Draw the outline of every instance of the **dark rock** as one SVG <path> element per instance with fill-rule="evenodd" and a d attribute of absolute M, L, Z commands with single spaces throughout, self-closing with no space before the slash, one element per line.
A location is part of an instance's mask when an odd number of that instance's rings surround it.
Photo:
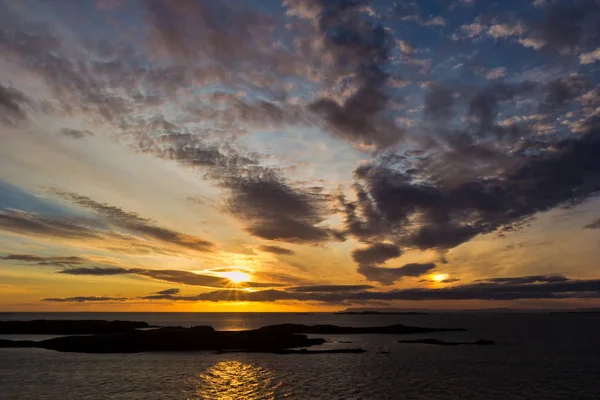
<path fill-rule="evenodd" d="M 34 341 L 30 341 L 24 340 L 20 341 L 4 340 L 0 339 L 0 348 L 14 348 L 21 347 L 19 348 L 28 347 L 36 347 L 37 343 Z"/>
<path fill-rule="evenodd" d="M 402 334 L 425 333 L 445 331 L 464 331 L 464 329 L 458 328 L 431 328 L 407 326 L 399 324 L 387 326 L 373 327 L 344 327 L 333 325 L 313 325 L 313 326 L 297 324 L 282 324 L 276 325 L 266 326 L 258 329 L 259 332 L 282 332 L 293 333 L 316 334 Z"/>
<path fill-rule="evenodd" d="M 34 342 L 34 346 L 42 348 L 65 352 L 100 353 L 124 353 L 174 351 L 199 351 L 242 350 L 272 351 L 297 347 L 305 347 L 323 344 L 325 339 L 312 338 L 302 335 L 280 332 L 238 331 L 226 331 L 218 332 L 208 326 L 190 328 L 172 327 L 151 330 L 81 336 L 69 336 Z M 31 342 L 5 341 L 0 346 L 5 347 L 32 347 Z"/>
<path fill-rule="evenodd" d="M 436 339 L 430 339 L 406 340 L 401 340 L 397 342 L 402 343 L 425 344 L 440 345 L 444 346 L 467 345 L 492 345 L 496 343 L 491 340 L 479 340 L 472 342 L 448 342 Z"/>
<path fill-rule="evenodd" d="M 114 333 L 135 331 L 137 329 L 150 327 L 146 322 L 128 321 L 83 320 L 32 320 L 30 321 L 0 321 L 0 334 L 38 334 L 61 335 L 86 334 Z"/>

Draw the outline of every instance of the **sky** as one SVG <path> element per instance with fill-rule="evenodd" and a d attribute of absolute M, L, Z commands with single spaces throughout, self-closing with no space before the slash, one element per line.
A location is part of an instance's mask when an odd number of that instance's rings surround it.
<path fill-rule="evenodd" d="M 376 0 L 79 0 L 0 0 L 0 305 L 1 311 L 330 311 L 351 307 L 418 309 L 529 308 L 600 308 L 600 1 Z"/>

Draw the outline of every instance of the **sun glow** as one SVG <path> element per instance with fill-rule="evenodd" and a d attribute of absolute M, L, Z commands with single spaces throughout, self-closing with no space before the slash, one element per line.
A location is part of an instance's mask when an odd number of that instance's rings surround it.
<path fill-rule="evenodd" d="M 249 274 L 239 271 L 229 271 L 231 272 L 226 272 L 222 273 L 223 276 L 228 279 L 233 283 L 237 284 L 246 282 L 250 281 L 250 277 Z"/>
<path fill-rule="evenodd" d="M 440 273 L 442 274 L 435 274 L 431 276 L 431 279 L 436 282 L 442 282 L 448 279 L 449 275 L 445 273 Z"/>

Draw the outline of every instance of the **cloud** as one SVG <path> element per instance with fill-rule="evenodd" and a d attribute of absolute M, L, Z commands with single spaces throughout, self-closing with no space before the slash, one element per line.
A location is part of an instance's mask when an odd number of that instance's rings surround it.
<path fill-rule="evenodd" d="M 10 125 L 16 125 L 21 122 L 28 120 L 27 114 L 24 107 L 30 103 L 27 96 L 21 92 L 11 87 L 7 87 L 0 84 L 0 122 Z"/>
<path fill-rule="evenodd" d="M 426 288 L 398 289 L 382 292 L 357 290 L 359 291 L 299 292 L 294 293 L 277 290 L 268 290 L 251 292 L 245 291 L 216 291 L 188 296 L 166 295 L 155 295 L 143 297 L 143 299 L 179 301 L 238 301 L 261 302 L 290 301 L 308 301 L 332 303 L 362 303 L 372 301 L 416 301 L 439 300 L 508 300 L 531 299 L 571 299 L 580 298 L 587 299 L 600 297 L 600 280 L 570 280 L 534 283 L 478 283 L 452 286 L 432 289 Z"/>
<path fill-rule="evenodd" d="M 234 286 L 229 279 L 222 277 L 213 275 L 196 273 L 189 271 L 180 270 L 160 269 L 127 268 L 119 267 L 82 267 L 80 268 L 70 268 L 60 271 L 60 273 L 70 275 L 85 276 L 136 275 L 156 280 L 193 286 L 200 286 L 212 288 L 230 288 Z M 237 284 L 240 287 L 254 288 L 287 286 L 287 284 L 263 282 L 246 282 Z"/>
<path fill-rule="evenodd" d="M 127 230 L 155 240 L 202 252 L 211 251 L 213 246 L 212 242 L 197 237 L 193 235 L 185 234 L 155 225 L 151 220 L 140 217 L 138 214 L 127 212 L 118 207 L 94 201 L 88 197 L 78 195 L 74 193 L 53 189 L 52 193 L 85 208 L 92 210 L 109 223 Z"/>
<path fill-rule="evenodd" d="M 381 284 L 390 285 L 396 281 L 405 277 L 419 277 L 435 269 L 436 265 L 433 263 L 427 263 L 423 264 L 417 263 L 411 263 L 403 266 L 395 268 L 379 267 L 371 265 L 359 265 L 358 272 L 365 276 L 368 280 L 380 282 Z"/>
<path fill-rule="evenodd" d="M 570 279 L 562 275 L 532 275 L 534 276 L 512 277 L 507 277 L 491 278 L 480 280 L 483 282 L 501 284 L 520 284 L 539 283 L 543 283 L 566 282 Z"/>
<path fill-rule="evenodd" d="M 127 298 L 119 297 L 94 296 L 77 296 L 78 297 L 55 298 L 57 297 L 51 298 L 44 298 L 40 300 L 48 302 L 80 303 L 87 302 L 111 302 L 116 301 L 120 302 L 128 300 Z"/>
<path fill-rule="evenodd" d="M 58 132 L 62 135 L 69 138 L 76 139 L 80 139 L 91 136 L 95 135 L 91 132 L 87 130 L 82 130 L 67 128 L 63 128 Z"/>
<path fill-rule="evenodd" d="M 584 227 L 586 229 L 600 229 L 600 218 L 597 219 L 593 221 L 589 224 Z"/>
<path fill-rule="evenodd" d="M 415 263 L 407 264 L 401 267 L 394 268 L 380 267 L 377 264 L 382 264 L 391 259 L 399 257 L 402 253 L 399 247 L 393 244 L 379 243 L 360 249 L 356 249 L 351 253 L 354 260 L 359 266 L 357 271 L 371 281 L 376 281 L 385 285 L 391 285 L 397 280 L 407 277 L 418 277 L 430 271 L 435 268 L 435 264 L 431 263 L 423 264 Z"/>
<path fill-rule="evenodd" d="M 546 94 L 545 101 L 541 106 L 542 107 L 547 106 L 551 108 L 559 107 L 564 105 L 569 101 L 579 96 L 590 88 L 590 84 L 586 78 L 578 75 L 577 75 L 554 79 L 548 82 L 545 87 Z"/>
<path fill-rule="evenodd" d="M 34 213 L 10 209 L 0 210 L 0 229 L 18 234 L 39 236 L 46 237 L 59 237 L 73 239 L 78 239 L 101 238 L 101 232 L 91 227 L 81 224 L 74 220 L 47 217 Z"/>
<path fill-rule="evenodd" d="M 533 27 L 535 34 L 545 42 L 548 47 L 560 52 L 571 52 L 579 47 L 588 47 L 597 43 L 600 38 L 600 7 L 596 1 L 582 0 L 578 0 L 570 2 L 557 2 L 546 8 L 546 12 L 541 22 Z"/>
<path fill-rule="evenodd" d="M 33 263 L 37 265 L 44 266 L 55 266 L 62 267 L 75 265 L 79 265 L 87 261 L 85 258 L 75 256 L 63 257 L 46 257 L 28 254 L 9 254 L 0 258 L 1 260 L 16 261 L 20 261 L 28 263 Z"/>
<path fill-rule="evenodd" d="M 328 229 L 318 225 L 325 220 L 326 201 L 319 191 L 314 191 L 310 189 L 294 188 L 286 182 L 284 178 L 272 170 L 265 169 L 258 173 L 231 177 L 222 184 L 229 189 L 231 194 L 227 204 L 227 209 L 241 220 L 246 221 L 246 230 L 253 235 L 267 240 L 278 240 L 295 243 L 310 242 L 322 242 L 328 240 L 331 233 Z"/>
<path fill-rule="evenodd" d="M 524 46 L 538 50 L 542 49 L 557 52 L 561 54 L 573 54 L 579 49 L 596 49 L 600 35 L 600 7 L 595 0 L 576 0 L 571 2 L 553 2 L 535 15 L 540 17 L 525 21 L 517 21 L 511 20 L 499 22 L 497 16 L 480 16 L 473 23 L 462 25 L 459 34 L 455 34 L 453 38 L 476 38 L 484 36 L 494 39 L 512 39 Z M 580 60 L 593 62 L 593 51 Z"/>
<path fill-rule="evenodd" d="M 513 36 L 522 36 L 526 31 L 526 26 L 521 23 L 503 23 L 499 24 L 495 24 L 490 26 L 487 31 L 488 35 L 494 38 L 505 38 Z"/>
<path fill-rule="evenodd" d="M 368 265 L 373 264 L 380 264 L 385 262 L 390 259 L 399 257 L 402 253 L 402 252 L 398 246 L 392 244 L 378 243 L 380 244 L 375 244 L 363 249 L 357 249 L 352 252 L 352 256 L 355 262 Z"/>
<path fill-rule="evenodd" d="M 429 20 L 425 21 L 423 25 L 426 26 L 444 26 L 446 25 L 446 21 L 443 17 L 439 16 L 434 16 L 436 17 L 431 17 Z"/>
<path fill-rule="evenodd" d="M 161 295 L 175 295 L 179 294 L 180 290 L 181 289 L 175 288 L 170 288 L 172 289 L 168 289 L 156 292 L 156 294 Z"/>
<path fill-rule="evenodd" d="M 385 89 L 390 77 L 386 70 L 394 39 L 376 17 L 369 14 L 364 2 L 341 2 L 322 0 L 305 0 L 299 3 L 285 2 L 291 10 L 312 10 L 308 13 L 296 12 L 296 16 L 315 19 L 314 41 L 321 45 L 323 59 L 328 59 L 333 82 L 342 77 L 346 77 L 345 81 L 353 83 L 352 94 L 342 101 L 323 96 L 308 107 L 327 123 L 334 135 L 358 144 L 379 149 L 391 146 L 403 137 L 404 133 L 385 112 L 390 102 L 389 95 Z"/>
<path fill-rule="evenodd" d="M 283 248 L 278 246 L 268 245 L 262 245 L 258 247 L 260 250 L 271 253 L 281 255 L 293 255 L 296 253 L 295 252 L 289 249 Z"/>
<path fill-rule="evenodd" d="M 408 55 L 412 55 L 415 51 L 416 50 L 414 46 L 406 41 L 402 40 L 398 40 L 398 46 L 401 52 Z"/>
<path fill-rule="evenodd" d="M 432 85 L 429 89 L 425 97 L 424 108 L 424 116 L 436 120 L 446 119 L 452 115 L 452 108 L 454 104 L 454 92 L 453 90 L 442 85 Z"/>
<path fill-rule="evenodd" d="M 131 271 L 125 268 L 119 267 L 81 267 L 79 268 L 71 268 L 60 271 L 60 273 L 64 274 L 73 275 L 80 275 L 101 276 L 122 275 L 131 273 Z"/>
<path fill-rule="evenodd" d="M 600 60 L 600 48 L 598 48 L 590 52 L 579 54 L 579 59 L 581 64 L 592 64 L 599 60 Z"/>
<path fill-rule="evenodd" d="M 490 80 L 503 78 L 505 76 L 506 72 L 506 68 L 504 67 L 496 67 L 491 70 L 486 74 L 486 78 Z"/>
<path fill-rule="evenodd" d="M 586 133 L 576 138 L 559 141 L 553 145 L 551 151 L 538 156 L 527 157 L 521 164 L 494 177 L 476 178 L 465 176 L 447 186 L 442 182 L 415 179 L 413 174 L 399 171 L 386 162 L 380 164 L 364 165 L 355 171 L 357 178 L 362 184 L 354 185 L 359 199 L 355 202 L 344 202 L 345 223 L 347 232 L 363 241 L 387 239 L 398 245 L 421 249 L 446 249 L 454 247 L 469 240 L 478 234 L 490 232 L 566 202 L 579 201 L 596 194 L 600 189 L 600 160 L 596 155 L 600 148 L 600 131 L 591 124 Z M 488 111 L 477 110 L 482 121 L 489 117 Z"/>
<path fill-rule="evenodd" d="M 293 287 L 286 289 L 286 291 L 293 292 L 309 293 L 328 292 L 353 292 L 371 289 L 374 287 L 370 285 L 314 285 L 312 286 L 299 286 Z"/>
<path fill-rule="evenodd" d="M 196 136 L 171 132 L 157 139 L 145 138 L 140 143 L 142 149 L 165 158 L 178 161 L 187 166 L 204 169 L 206 177 L 225 190 L 224 209 L 244 223 L 247 231 L 253 235 L 265 239 L 295 243 L 308 242 L 322 242 L 328 240 L 333 233 L 328 229 L 319 225 L 326 219 L 327 200 L 318 187 L 305 188 L 291 184 L 282 174 L 280 169 L 260 166 L 255 158 L 241 154 L 231 147 L 225 149 L 205 143 Z"/>

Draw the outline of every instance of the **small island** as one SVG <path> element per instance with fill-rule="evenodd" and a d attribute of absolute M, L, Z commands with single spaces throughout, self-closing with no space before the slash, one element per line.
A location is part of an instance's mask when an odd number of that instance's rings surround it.
<path fill-rule="evenodd" d="M 349 327 L 330 325 L 278 324 L 247 331 L 216 331 L 210 326 L 154 328 L 144 322 L 110 321 L 56 321 L 2 321 L 3 333 L 69 334 L 68 335 L 40 341 L 24 340 L 0 340 L 0 348 L 34 347 L 64 352 L 97 353 L 117 353 L 199 351 L 234 352 L 258 352 L 278 354 L 314 354 L 363 353 L 363 349 L 353 348 L 322 350 L 307 350 L 306 347 L 317 346 L 327 342 L 322 338 L 309 338 L 306 334 L 334 335 L 367 334 L 407 334 L 449 331 L 464 331 L 459 328 L 434 328 L 407 326 L 399 324 L 386 326 L 366 327 Z"/>
<path fill-rule="evenodd" d="M 126 353 L 149 352 L 248 350 L 267 352 L 291 348 L 307 347 L 323 344 L 326 340 L 319 338 L 309 338 L 305 335 L 293 334 L 282 332 L 234 331 L 215 331 L 211 326 L 199 326 L 191 328 L 173 327 L 166 327 L 158 329 L 80 336 L 66 336 L 40 341 L 16 341 L 4 340 L 0 341 L 0 347 L 34 347 L 66 352 L 95 353 Z"/>

